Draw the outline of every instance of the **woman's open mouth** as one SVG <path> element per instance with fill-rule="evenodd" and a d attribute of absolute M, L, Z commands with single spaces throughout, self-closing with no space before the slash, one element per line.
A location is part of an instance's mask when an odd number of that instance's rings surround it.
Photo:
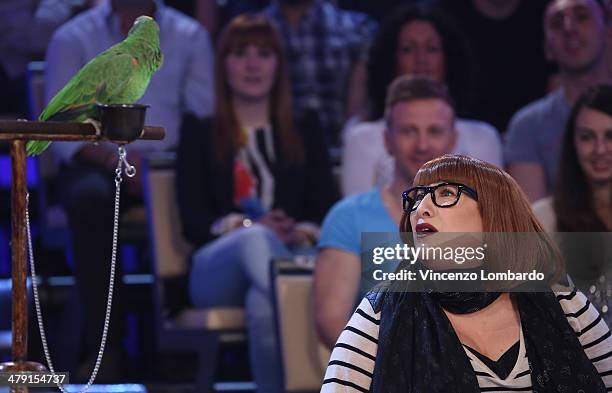
<path fill-rule="evenodd" d="M 438 232 L 438 230 L 433 225 L 426 223 L 420 223 L 415 226 L 415 230 L 417 238 L 420 238 L 428 236 L 434 233 Z"/>

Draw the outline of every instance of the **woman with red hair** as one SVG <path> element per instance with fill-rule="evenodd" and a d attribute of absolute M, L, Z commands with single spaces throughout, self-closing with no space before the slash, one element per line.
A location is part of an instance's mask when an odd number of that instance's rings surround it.
<path fill-rule="evenodd" d="M 177 167 L 177 191 L 184 236 L 195 246 L 190 277 L 191 300 L 196 307 L 245 306 L 248 327 L 252 369 L 259 392 L 272 393 L 282 391 L 280 369 L 270 297 L 270 262 L 276 258 L 286 258 L 314 247 L 318 234 L 318 224 L 337 197 L 324 140 L 315 115 L 294 121 L 292 114 L 286 62 L 277 32 L 264 16 L 241 15 L 233 19 L 221 35 L 216 58 L 216 108 L 213 118 L 199 119 L 192 116 L 186 117 L 182 128 Z"/>
<path fill-rule="evenodd" d="M 481 266 L 491 269 L 490 262 L 499 268 L 525 272 L 535 269 L 546 272 L 551 279 L 520 290 L 524 282 L 491 290 L 475 290 L 476 282 L 466 291 L 428 289 L 411 292 L 405 282 L 395 281 L 378 286 L 366 296 L 340 336 L 331 356 L 321 392 L 358 391 L 380 393 L 428 392 L 433 393 L 503 392 L 510 391 L 557 392 L 607 392 L 612 386 L 612 340 L 609 329 L 595 308 L 580 291 L 568 286 L 560 252 L 534 216 L 528 200 L 515 181 L 503 170 L 474 158 L 447 155 L 427 162 L 418 172 L 411 188 L 403 193 L 404 209 L 400 230 L 416 243 L 431 242 L 432 233 L 458 232 L 498 236 L 502 241 L 486 249 L 487 258 Z"/>

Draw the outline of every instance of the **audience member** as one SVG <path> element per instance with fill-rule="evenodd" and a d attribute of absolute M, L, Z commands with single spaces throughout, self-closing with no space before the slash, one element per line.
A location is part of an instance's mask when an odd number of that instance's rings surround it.
<path fill-rule="evenodd" d="M 339 133 L 346 119 L 363 109 L 366 95 L 366 63 L 369 46 L 375 25 L 366 15 L 354 12 L 340 10 L 331 2 L 324 0 L 276 0 L 264 11 L 277 25 L 284 43 L 289 63 L 295 111 L 298 116 L 310 110 L 319 113 L 322 126 L 329 146 L 336 146 L 340 143 Z"/>
<path fill-rule="evenodd" d="M 264 8 L 270 4 L 270 0 L 225 0 L 221 1 L 215 0 L 165 0 L 166 4 L 188 15 L 192 16 L 203 25 L 212 37 L 216 37 L 222 28 L 233 18 L 241 14 L 254 13 L 261 12 Z"/>
<path fill-rule="evenodd" d="M 598 85 L 587 90 L 576 102 L 568 119 L 563 138 L 559 167 L 559 171 L 553 195 L 534 202 L 534 211 L 547 231 L 584 232 L 612 231 L 612 131 L 612 85 Z"/>
<path fill-rule="evenodd" d="M 545 58 L 543 48 L 542 19 L 546 0 L 469 0 L 463 1 L 441 0 L 442 7 L 456 19 L 462 31 L 466 34 L 473 50 L 473 59 L 477 66 L 474 90 L 474 99 L 467 115 L 491 123 L 500 131 L 505 130 L 511 115 L 524 105 L 546 93 L 547 80 L 552 68 Z"/>
<path fill-rule="evenodd" d="M 610 77 L 605 60 L 606 38 L 605 32 L 606 26 L 605 14 L 601 5 L 594 0 L 554 0 L 547 7 L 544 21 L 547 56 L 558 64 L 560 72 L 561 87 L 525 107 L 515 114 L 509 126 L 505 147 L 505 158 L 509 173 L 517 180 L 531 201 L 540 199 L 551 193 L 557 173 L 562 133 L 570 113 L 571 106 L 585 89 L 595 84 L 609 81 Z"/>
<path fill-rule="evenodd" d="M 153 77 L 147 91 L 140 102 L 150 105 L 146 123 L 164 126 L 166 134 L 163 141 L 137 141 L 128 147 L 128 160 L 137 167 L 136 177 L 123 181 L 122 205 L 129 206 L 142 203 L 140 160 L 142 151 L 172 149 L 178 144 L 178 128 L 182 112 L 189 110 L 202 116 L 212 112 L 212 52 L 208 35 L 196 21 L 164 5 L 161 1 L 145 0 L 109 0 L 79 15 L 59 28 L 51 39 L 47 53 L 45 81 L 45 97 L 48 102 L 84 64 L 103 51 L 124 38 L 136 17 L 144 14 L 153 16 L 160 24 L 160 43 L 165 63 Z M 113 220 L 114 188 L 114 172 L 117 162 L 116 147 L 109 144 L 92 144 L 69 142 L 52 143 L 53 150 L 66 164 L 59 180 L 72 234 L 72 246 L 80 298 L 84 307 L 86 351 L 89 360 L 85 364 L 92 368 L 100 341 L 99 333 L 103 326 L 107 296 Z M 121 339 L 120 295 L 116 295 L 117 301 L 107 349 L 112 353 L 120 351 Z M 117 269 L 118 290 L 121 285 L 121 265 Z M 103 365 L 119 367 L 109 360 Z"/>
<path fill-rule="evenodd" d="M 193 256 L 190 278 L 191 298 L 195 307 L 245 306 L 247 319 L 252 370 L 259 393 L 282 392 L 282 376 L 271 302 L 270 263 L 273 258 L 289 257 L 297 253 L 313 252 L 318 234 L 318 224 L 337 197 L 324 138 L 315 115 L 306 115 L 294 124 L 292 112 L 286 61 L 278 34 L 265 16 L 245 16 L 233 19 L 221 35 L 216 58 L 216 108 L 213 118 L 200 119 L 191 115 L 186 117 L 181 132 L 177 171 L 177 193 L 184 235 L 197 249 Z"/>
<path fill-rule="evenodd" d="M 466 43 L 461 39 L 461 34 L 453 28 L 453 24 L 440 10 L 427 5 L 413 5 L 395 10 L 381 26 L 372 46 L 369 58 L 368 85 L 370 112 L 368 121 L 349 126 L 345 133 L 341 179 L 344 196 L 369 190 L 374 185 L 385 185 L 393 175 L 393 160 L 384 149 L 383 136 L 385 124 L 382 118 L 384 110 L 386 89 L 396 75 L 423 75 L 443 84 L 446 79 L 451 95 L 456 99 L 457 107 L 465 107 L 469 100 L 471 67 L 468 60 L 469 56 Z M 487 123 L 459 118 L 455 123 L 458 139 L 455 152 L 479 158 L 499 166 L 502 166 L 502 151 L 500 138 L 496 130 Z"/>
<path fill-rule="evenodd" d="M 403 4 L 410 3 L 420 3 L 433 2 L 437 0 L 384 0 L 372 2 L 357 0 L 337 0 L 336 2 L 340 8 L 361 12 L 367 14 L 379 22 L 389 15 L 392 10 Z"/>
<path fill-rule="evenodd" d="M 405 281 L 384 282 L 367 294 L 341 334 L 333 350 L 321 392 L 344 392 L 346 387 L 375 393 L 404 392 L 458 393 L 490 391 L 587 392 L 605 392 L 612 387 L 612 340 L 609 329 L 595 308 L 580 291 L 566 287 L 554 291 L 545 282 L 539 291 L 520 292 L 452 292 L 432 290 L 414 291 L 408 286 L 416 284 Z M 412 233 L 408 244 L 427 243 L 425 231 L 449 232 L 531 232 L 535 237 L 544 230 L 538 223 L 523 192 L 512 178 L 500 169 L 477 159 L 463 156 L 444 156 L 425 163 L 416 174 L 412 188 L 403 194 L 405 208 L 399 230 Z M 513 269 L 520 260 L 526 272 L 546 264 L 546 271 L 565 281 L 561 258 L 550 260 L 549 255 L 560 255 L 553 242 L 549 239 L 535 247 L 509 247 L 503 269 Z M 411 269 L 408 260 L 397 269 Z"/>
<path fill-rule="evenodd" d="M 30 61 L 42 58 L 53 31 L 72 16 L 73 14 L 90 5 L 95 0 L 5 0 L 0 3 L 0 24 L 1 28 L 0 41 L 0 85 L 2 89 L 0 93 L 0 113 L 25 118 L 28 114 L 26 75 L 27 65 Z"/>
<path fill-rule="evenodd" d="M 393 176 L 389 183 L 370 191 L 348 197 L 337 203 L 326 216 L 322 227 L 314 283 L 316 322 L 320 340 L 331 348 L 346 324 L 358 300 L 370 289 L 365 282 L 359 282 L 363 267 L 360 260 L 361 234 L 365 232 L 396 232 L 402 212 L 401 200 L 395 197 L 412 184 L 413 177 L 422 164 L 434 158 L 453 151 L 457 137 L 454 125 L 455 114 L 451 98 L 443 85 L 428 78 L 403 76 L 398 78 L 391 84 L 386 101 L 384 143 L 390 155 L 395 158 Z"/>
<path fill-rule="evenodd" d="M 228 0 L 224 1 L 212 0 L 195 0 L 191 3 L 195 3 L 194 12 L 196 18 L 210 31 L 212 35 L 216 37 L 218 32 L 234 17 L 246 13 L 255 13 L 261 11 L 270 4 L 270 0 Z M 173 0 L 177 3 L 184 3 L 184 0 Z"/>
<path fill-rule="evenodd" d="M 607 292 L 612 272 L 610 265 L 610 254 L 606 255 L 606 248 L 610 250 L 609 235 L 599 236 L 591 232 L 612 232 L 612 85 L 599 85 L 590 89 L 578 99 L 570 114 L 564 134 L 557 180 L 552 197 L 542 199 L 534 203 L 533 208 L 536 215 L 546 230 L 552 232 L 561 232 L 561 247 L 565 254 L 569 272 L 577 285 L 585 291 L 590 301 L 598 307 L 608 324 L 612 324 L 612 310 L 607 310 L 612 304 L 607 305 L 610 297 Z M 586 232 L 586 235 L 574 234 L 575 232 Z M 602 241 L 608 244 L 597 244 Z"/>

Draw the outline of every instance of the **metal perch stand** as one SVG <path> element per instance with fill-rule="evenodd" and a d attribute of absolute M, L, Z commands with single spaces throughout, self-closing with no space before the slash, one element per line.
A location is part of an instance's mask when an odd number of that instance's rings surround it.
<path fill-rule="evenodd" d="M 107 139 L 104 135 L 97 135 L 95 127 L 91 124 L 83 123 L 48 122 L 26 121 L 14 121 L 0 120 L 0 140 L 7 140 L 11 142 L 11 166 L 12 170 L 11 185 L 11 223 L 12 235 L 11 240 L 12 260 L 12 362 L 0 363 L 0 372 L 19 371 L 46 371 L 45 365 L 27 361 L 28 305 L 27 297 L 26 222 L 26 158 L 25 145 L 28 140 L 63 141 L 106 141 L 118 144 L 125 144 L 129 141 Z M 160 140 L 164 138 L 164 128 L 155 126 L 145 126 L 137 139 L 152 140 Z M 27 392 L 27 388 L 13 388 L 13 392 Z"/>

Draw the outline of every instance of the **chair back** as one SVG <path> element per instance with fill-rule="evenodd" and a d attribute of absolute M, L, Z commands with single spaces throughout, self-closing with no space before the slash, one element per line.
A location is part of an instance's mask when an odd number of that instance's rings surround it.
<path fill-rule="evenodd" d="M 316 392 L 320 390 L 325 371 L 331 352 L 319 342 L 314 321 L 313 290 L 313 265 L 294 260 L 275 260 L 272 266 L 276 319 L 284 376 L 284 386 L 286 392 Z"/>
<path fill-rule="evenodd" d="M 45 106 L 44 78 L 45 68 L 45 61 L 35 61 L 28 64 L 26 74 L 26 79 L 28 87 L 28 102 L 29 120 L 36 120 Z"/>
<path fill-rule="evenodd" d="M 179 278 L 187 273 L 187 261 L 191 248 L 182 236 L 174 185 L 175 173 L 174 165 L 175 157 L 174 153 L 154 153 L 145 158 L 143 168 L 143 178 L 144 198 L 147 217 L 147 224 L 150 248 L 151 270 L 153 277 L 153 298 L 154 316 L 156 321 L 158 341 L 165 333 L 167 322 L 167 308 L 165 302 L 163 281 Z"/>
<path fill-rule="evenodd" d="M 148 218 L 147 222 L 151 247 L 152 271 L 154 279 L 154 305 L 158 329 L 158 339 L 163 340 L 159 336 L 166 334 L 170 330 L 198 330 L 241 331 L 245 328 L 245 319 L 243 307 L 218 307 L 202 309 L 190 308 L 183 309 L 171 319 L 167 318 L 166 308 L 164 304 L 164 284 L 168 285 L 172 282 L 186 285 L 188 270 L 188 261 L 192 248 L 183 237 L 176 198 L 175 185 L 174 153 L 155 153 L 148 156 L 143 167 L 145 203 Z M 182 287 L 175 290 L 185 289 Z"/>
<path fill-rule="evenodd" d="M 191 251 L 191 247 L 183 237 L 176 198 L 175 185 L 174 155 L 169 154 L 151 156 L 146 160 L 145 171 L 145 203 L 147 210 L 149 235 L 152 246 L 152 256 L 155 270 L 158 279 L 170 278 L 185 274 L 187 270 L 187 259 Z"/>

